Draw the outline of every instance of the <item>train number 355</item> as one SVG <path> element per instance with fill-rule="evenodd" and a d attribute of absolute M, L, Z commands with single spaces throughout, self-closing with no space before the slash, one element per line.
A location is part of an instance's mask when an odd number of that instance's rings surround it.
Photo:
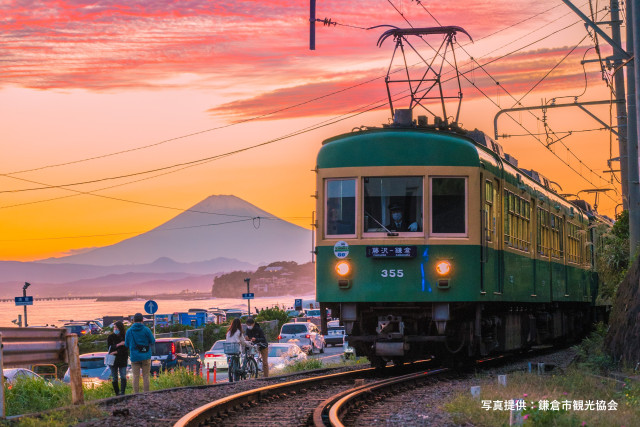
<path fill-rule="evenodd" d="M 381 277 L 388 277 L 392 278 L 396 277 L 401 278 L 405 275 L 402 269 L 392 269 L 388 270 L 384 268 L 381 272 Z"/>

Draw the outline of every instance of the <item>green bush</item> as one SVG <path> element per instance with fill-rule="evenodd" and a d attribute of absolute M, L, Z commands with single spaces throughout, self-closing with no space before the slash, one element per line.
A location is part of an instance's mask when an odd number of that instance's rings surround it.
<path fill-rule="evenodd" d="M 71 391 L 68 385 L 58 382 L 49 383 L 39 379 L 31 379 L 27 378 L 16 381 L 12 384 L 5 383 L 4 387 L 7 416 L 29 413 L 38 412 L 71 404 Z"/>
<path fill-rule="evenodd" d="M 594 331 L 578 345 L 574 347 L 578 353 L 576 360 L 577 365 L 591 372 L 596 372 L 604 374 L 615 368 L 616 365 L 612 357 L 605 352 L 604 341 L 607 331 L 607 326 L 602 323 L 598 323 Z"/>
<path fill-rule="evenodd" d="M 287 311 L 276 306 L 276 307 L 269 308 L 261 310 L 259 314 L 256 316 L 255 320 L 259 322 L 277 320 L 278 322 L 277 328 L 274 330 L 265 331 L 266 337 L 269 342 L 277 341 L 277 338 L 283 324 L 287 323 L 289 319 L 287 315 Z"/>
<path fill-rule="evenodd" d="M 596 253 L 596 265 L 601 283 L 599 290 L 599 301 L 606 302 L 611 302 L 614 298 L 616 294 L 618 286 L 625 277 L 630 264 L 629 250 L 630 246 L 629 239 L 629 212 L 626 210 L 616 217 L 616 222 L 612 228 L 603 234 L 600 244 Z"/>
<path fill-rule="evenodd" d="M 221 340 L 226 338 L 226 332 L 230 323 L 226 322 L 222 324 L 213 324 L 215 323 L 206 324 L 203 329 L 203 341 L 204 351 L 208 351 L 213 345 L 217 340 Z"/>
<path fill-rule="evenodd" d="M 83 335 L 78 337 L 78 342 L 79 350 L 80 354 L 107 351 L 107 342 L 108 334 L 96 334 L 94 335 Z"/>

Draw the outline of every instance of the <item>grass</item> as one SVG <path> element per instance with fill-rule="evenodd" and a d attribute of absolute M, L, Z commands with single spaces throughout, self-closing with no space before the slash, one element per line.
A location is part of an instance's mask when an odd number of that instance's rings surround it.
<path fill-rule="evenodd" d="M 58 382 L 48 383 L 35 379 L 24 379 L 17 382 L 10 387 L 5 384 L 5 392 L 7 416 L 40 412 L 71 405 L 71 391 L 69 385 Z M 36 426 L 62 426 L 71 425 L 97 417 L 102 417 L 102 412 L 95 405 L 87 404 L 48 413 L 40 417 L 28 417 L 22 418 L 17 422 L 12 422 L 5 425 Z M 179 387 L 205 385 L 207 381 L 183 368 L 156 377 L 152 377 L 150 381 L 150 390 L 158 390 Z M 94 386 L 85 386 L 84 391 L 85 401 L 89 402 L 115 396 L 111 381 Z M 126 391 L 127 395 L 132 393 L 132 381 L 128 379 Z M 142 390 L 142 383 L 139 388 Z"/>
<path fill-rule="evenodd" d="M 453 417 L 457 423 L 468 423 L 478 426 L 494 426 L 509 425 L 510 411 L 494 409 L 496 401 L 507 401 L 511 399 L 525 399 L 526 407 L 521 414 L 524 419 L 524 425 L 541 426 L 631 426 L 640 424 L 640 384 L 626 384 L 622 390 L 617 390 L 615 382 L 605 378 L 586 375 L 583 369 L 571 368 L 563 375 L 542 375 L 518 373 L 508 375 L 506 386 L 498 385 L 496 378 L 477 378 L 477 385 L 481 386 L 480 398 L 473 398 L 469 391 L 459 394 L 449 403 L 445 404 L 445 408 Z M 607 406 L 612 402 L 617 403 L 617 410 L 575 409 L 574 404 L 581 401 L 586 408 L 587 401 L 604 401 Z M 543 410 L 540 406 L 540 401 L 558 402 L 559 410 Z M 564 402 L 570 402 L 570 408 L 563 409 Z"/>

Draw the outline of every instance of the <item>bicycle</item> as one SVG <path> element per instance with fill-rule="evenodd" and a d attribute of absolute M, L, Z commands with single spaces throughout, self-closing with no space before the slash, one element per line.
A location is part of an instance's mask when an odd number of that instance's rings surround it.
<path fill-rule="evenodd" d="M 245 350 L 243 359 L 241 364 L 241 358 L 240 343 L 224 343 L 224 352 L 228 357 L 228 368 L 229 382 L 232 382 L 242 380 L 249 378 L 258 378 L 258 364 L 256 360 L 256 356 L 258 353 L 256 345 L 248 345 Z"/>

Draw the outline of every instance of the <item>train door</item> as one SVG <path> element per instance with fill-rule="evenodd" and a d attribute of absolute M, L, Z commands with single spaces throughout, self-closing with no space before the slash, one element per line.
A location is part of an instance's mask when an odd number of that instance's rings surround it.
<path fill-rule="evenodd" d="M 536 257 L 535 286 L 534 284 L 535 293 L 541 301 L 550 301 L 552 297 L 551 288 L 550 245 L 549 212 L 541 202 L 536 209 Z"/>
<path fill-rule="evenodd" d="M 500 181 L 496 179 L 481 179 L 481 194 L 483 198 L 482 209 L 482 223 L 481 237 L 482 241 L 481 250 L 481 269 L 482 273 L 481 282 L 481 292 L 501 292 L 499 261 L 499 234 L 497 228 L 500 222 L 498 220 L 498 214 L 500 207 Z"/>

